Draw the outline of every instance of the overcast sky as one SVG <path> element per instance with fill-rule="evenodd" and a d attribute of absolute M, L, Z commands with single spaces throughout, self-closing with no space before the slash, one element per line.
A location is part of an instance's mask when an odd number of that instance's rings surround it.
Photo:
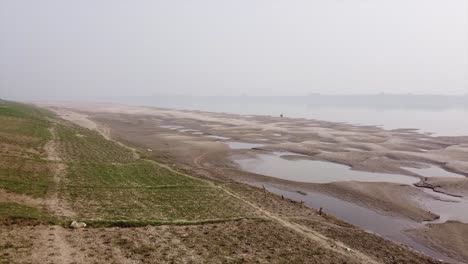
<path fill-rule="evenodd" d="M 336 94 L 367 93 L 416 93 L 465 94 L 468 88 L 468 0 L 281 0 L 199 0 L 195 1 L 117 0 L 56 0 L 0 0 L 0 97 L 28 99 L 58 98 L 69 99 L 110 94 L 114 96 L 168 94 L 221 95 L 295 95 L 315 93 Z"/>

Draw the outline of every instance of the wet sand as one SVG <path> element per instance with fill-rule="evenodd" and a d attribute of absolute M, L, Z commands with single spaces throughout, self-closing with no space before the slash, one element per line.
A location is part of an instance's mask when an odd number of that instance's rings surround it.
<path fill-rule="evenodd" d="M 460 178 L 426 178 L 416 185 L 419 186 L 424 187 L 432 189 L 437 192 L 439 192 L 458 197 L 468 197 L 468 179 L 466 178 L 458 179 Z"/>
<path fill-rule="evenodd" d="M 432 225 L 424 226 L 421 221 L 435 221 L 439 217 L 416 200 L 432 201 L 440 199 L 424 191 L 423 187 L 432 188 L 436 191 L 453 195 L 466 197 L 468 190 L 467 178 L 468 172 L 468 137 L 432 137 L 426 134 L 421 134 L 409 129 L 387 130 L 372 126 L 358 126 L 342 123 L 336 123 L 314 120 L 258 116 L 246 116 L 195 111 L 183 111 L 145 107 L 140 107 L 117 105 L 69 105 L 47 105 L 66 119 L 83 123 L 82 117 L 90 118 L 100 124 L 109 136 L 145 150 L 145 154 L 200 175 L 223 182 L 238 181 L 260 186 L 264 185 L 297 195 L 299 191 L 303 193 L 320 193 L 342 201 L 355 204 L 383 215 L 411 223 L 408 227 L 418 230 L 424 228 L 433 229 Z M 295 159 L 330 162 L 347 166 L 355 171 L 395 174 L 421 180 L 415 185 L 400 183 L 371 182 L 358 182 L 306 183 L 261 175 L 245 171 L 234 160 L 240 157 L 254 159 L 260 154 L 271 154 L 278 151 L 294 153 L 288 158 Z M 455 178 L 419 175 L 416 169 L 428 169 L 432 167 L 443 169 L 457 174 L 462 177 Z M 415 239 L 433 250 L 444 253 L 450 257 L 451 253 L 422 239 Z M 228 142 L 234 142 L 255 144 L 253 149 L 246 145 L 239 147 L 230 147 Z M 408 244 L 412 244 L 400 238 L 390 236 L 389 238 Z M 420 237 L 419 232 L 413 232 L 414 236 Z M 440 256 L 425 250 L 427 254 Z"/>
<path fill-rule="evenodd" d="M 462 262 L 468 262 L 468 224 L 454 221 L 450 221 L 442 224 L 430 224 L 425 227 L 420 229 L 410 230 L 409 232 L 415 239 L 439 249 L 445 252 L 450 256 Z"/>

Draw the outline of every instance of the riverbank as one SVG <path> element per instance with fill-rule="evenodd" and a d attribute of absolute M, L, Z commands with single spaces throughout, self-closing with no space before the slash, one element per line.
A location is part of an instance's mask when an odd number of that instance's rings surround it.
<path fill-rule="evenodd" d="M 259 186 L 268 184 L 283 191 L 303 192 L 307 197 L 308 192 L 322 193 L 346 202 L 350 202 L 389 218 L 405 219 L 411 223 L 408 228 L 423 227 L 422 221 L 434 221 L 441 216 L 417 200 L 430 201 L 440 199 L 413 185 L 393 183 L 339 182 L 322 184 L 298 182 L 261 175 L 244 171 L 235 160 L 239 157 L 255 158 L 259 153 L 268 154 L 276 152 L 290 152 L 296 154 L 286 158 L 330 162 L 350 166 L 353 170 L 377 173 L 396 174 L 414 178 L 417 182 L 436 175 L 419 175 L 416 171 L 433 167 L 456 173 L 456 181 L 465 182 L 468 172 L 466 148 L 467 137 L 433 137 L 410 130 L 387 130 L 371 126 L 357 126 L 313 120 L 211 113 L 196 111 L 180 111 L 165 109 L 116 105 L 75 105 L 73 111 L 79 115 L 83 115 L 109 128 L 113 137 L 146 150 L 145 155 L 174 164 L 192 173 L 223 182 L 239 181 Z M 449 254 L 439 248 L 424 242 L 419 244 L 411 239 L 409 244 L 419 250 L 439 258 Z M 259 145 L 255 149 L 245 148 L 230 149 L 229 142 L 239 142 Z M 407 244 L 407 237 L 403 238 L 399 235 L 388 238 Z M 455 180 L 444 175 L 444 178 L 429 178 L 444 182 Z M 452 195 L 450 188 L 444 188 L 444 192 Z M 52 108 L 60 113 L 60 108 Z M 374 231 L 359 225 L 363 229 Z M 325 211 L 332 209 L 325 206 Z"/>
<path fill-rule="evenodd" d="M 111 130 L 79 113 L 67 112 L 65 116 L 83 125 L 93 125 L 88 129 L 61 118 L 46 110 L 14 102 L 0 101 L 0 138 L 0 259 L 1 263 L 222 263 L 230 262 L 259 263 L 391 263 L 395 262 L 414 263 L 438 263 L 433 260 L 399 245 L 391 243 L 296 202 L 244 184 L 210 179 L 182 170 L 178 166 L 147 154 L 157 150 L 137 148 L 115 139 Z M 322 226 L 328 226 L 334 232 L 327 235 Z"/>

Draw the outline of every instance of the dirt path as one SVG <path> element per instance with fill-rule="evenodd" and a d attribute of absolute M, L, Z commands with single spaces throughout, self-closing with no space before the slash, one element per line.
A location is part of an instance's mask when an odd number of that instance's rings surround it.
<path fill-rule="evenodd" d="M 53 126 L 49 130 L 53 138 L 44 146 L 47 156 L 47 158 L 55 186 L 52 186 L 49 190 L 49 194 L 44 199 L 40 198 L 34 198 L 30 196 L 6 191 L 7 190 L 0 189 L 0 202 L 9 202 L 21 204 L 33 207 L 43 207 L 57 215 L 72 217 L 76 215 L 70 208 L 70 207 L 65 200 L 59 198 L 58 189 L 61 184 L 65 181 L 66 165 L 63 163 L 58 151 L 58 145 L 56 132 Z"/>
<path fill-rule="evenodd" d="M 78 249 L 71 246 L 66 239 L 67 233 L 69 234 L 69 232 L 61 227 L 54 226 L 52 227 L 44 228 L 39 231 L 38 235 L 41 239 L 34 241 L 36 242 L 32 253 L 31 258 L 35 263 L 83 263 L 84 256 L 80 255 L 80 253 Z"/>
<path fill-rule="evenodd" d="M 52 212 L 57 215 L 69 217 L 75 217 L 76 213 L 72 211 L 70 206 L 65 199 L 61 199 L 59 196 L 59 189 L 62 184 L 66 181 L 65 177 L 67 168 L 65 163 L 62 162 L 59 151 L 59 146 L 58 137 L 54 126 L 49 129 L 52 136 L 52 138 L 44 147 L 47 154 L 47 159 L 49 160 L 50 168 L 53 178 L 55 186 L 49 189 L 48 195 L 44 201 L 46 208 Z"/>
<path fill-rule="evenodd" d="M 44 206 L 50 211 L 57 215 L 68 217 L 75 217 L 76 213 L 72 210 L 70 206 L 64 198 L 60 197 L 59 189 L 66 181 L 66 173 L 67 167 L 61 158 L 59 150 L 59 142 L 55 126 L 52 126 L 49 130 L 53 138 L 46 144 L 44 148 L 47 154 L 47 158 L 49 161 L 51 171 L 55 185 L 49 189 L 48 193 L 44 201 Z M 58 225 L 41 231 L 40 236 L 42 237 L 40 245 L 37 245 L 37 252 L 33 255 L 33 259 L 43 263 L 47 262 L 58 263 L 78 263 L 80 259 L 83 260 L 83 256 L 66 241 L 67 231 Z"/>

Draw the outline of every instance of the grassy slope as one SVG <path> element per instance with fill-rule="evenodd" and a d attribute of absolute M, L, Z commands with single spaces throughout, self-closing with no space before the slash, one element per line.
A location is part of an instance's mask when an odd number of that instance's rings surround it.
<path fill-rule="evenodd" d="M 10 203 L 12 202 L 6 203 L 0 202 L 0 220 L 1 218 L 0 225 L 2 223 L 9 224 L 19 222 L 23 222 L 21 223 L 28 222 L 34 224 L 38 223 L 47 224 L 56 224 L 60 223 L 57 218 L 40 209 L 20 204 L 14 203 Z"/>
<path fill-rule="evenodd" d="M 245 214 L 239 206 L 239 202 L 213 186 L 203 181 L 177 174 L 146 160 L 134 160 L 133 152 L 111 141 L 106 140 L 93 131 L 67 126 L 60 126 L 59 135 L 61 142 L 61 150 L 67 163 L 69 170 L 67 177 L 68 183 L 64 190 L 73 208 L 78 212 L 82 219 L 92 220 L 161 221 L 194 221 L 243 217 Z"/>
<path fill-rule="evenodd" d="M 44 159 L 45 155 L 43 148 L 45 144 L 50 138 L 50 134 L 48 128 L 51 125 L 47 118 L 48 113 L 35 108 L 20 104 L 1 102 L 0 109 L 0 187 L 15 192 L 41 197 L 45 195 L 47 187 L 51 182 L 50 172 L 47 163 Z"/>
<path fill-rule="evenodd" d="M 216 221 L 235 219 L 254 215 L 242 207 L 241 203 L 213 185 L 201 180 L 176 173 L 159 166 L 153 162 L 135 158 L 132 151 L 114 142 L 105 139 L 97 132 L 79 127 L 58 119 L 50 113 L 31 106 L 3 101 L 0 105 L 0 157 L 0 188 L 13 192 L 47 199 L 51 191 L 57 191 L 59 198 L 68 203 L 79 219 L 97 225 L 140 225 L 166 223 L 178 223 Z M 54 183 L 47 156 L 43 149 L 46 143 L 54 138 L 49 131 L 52 126 L 56 130 L 56 139 L 59 143 L 58 152 L 67 168 L 62 182 Z M 45 215 L 42 208 L 29 208 L 29 214 L 26 206 L 12 203 L 0 203 L 0 218 L 17 217 L 40 219 L 47 222 L 54 217 Z"/>

